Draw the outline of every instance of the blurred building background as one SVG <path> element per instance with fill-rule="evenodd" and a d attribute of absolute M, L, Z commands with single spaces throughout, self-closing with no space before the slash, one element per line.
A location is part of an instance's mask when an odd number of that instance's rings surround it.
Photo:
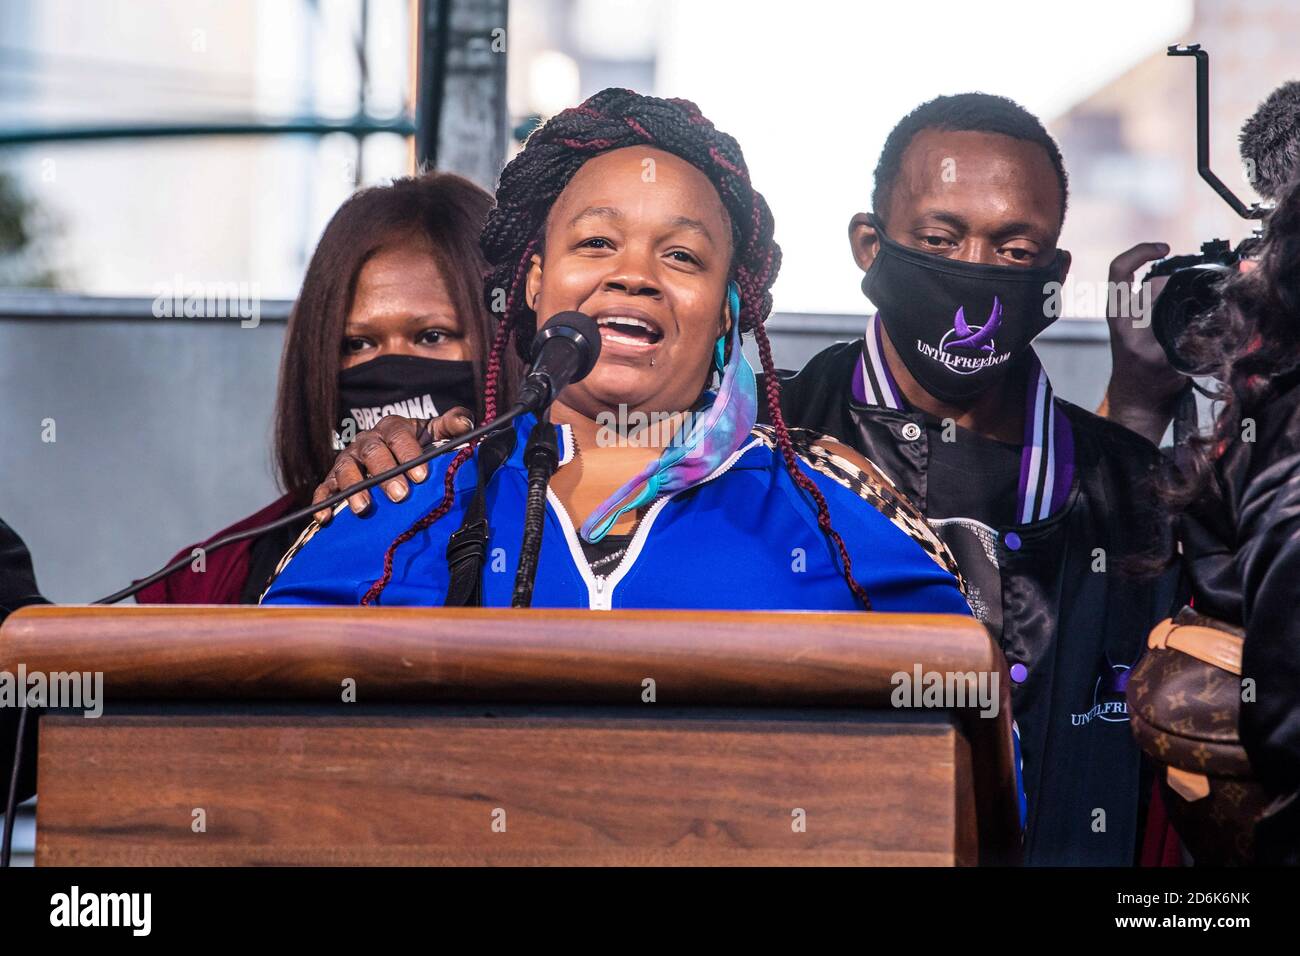
<path fill-rule="evenodd" d="M 1114 78 L 1050 120 L 1049 128 L 1059 141 L 1071 180 L 1071 206 L 1063 241 L 1075 256 L 1074 273 L 1104 278 L 1107 264 L 1115 253 L 1139 241 L 1166 241 L 1176 253 L 1198 253 L 1201 243 L 1213 238 L 1229 239 L 1233 245 L 1252 233 L 1253 224 L 1239 218 L 1195 172 L 1196 145 L 1194 59 L 1169 57 L 1156 45 Z M 1198 42 L 1210 52 L 1210 120 L 1212 169 L 1247 204 L 1258 201 L 1240 159 L 1237 140 L 1242 125 L 1273 90 L 1287 80 L 1300 79 L 1300 52 L 1292 38 L 1300 35 L 1300 4 L 1286 0 L 1260 0 L 1250 3 L 1198 0 L 1190 5 L 1189 22 L 1170 42 Z M 1104 314 L 1100 304 L 1092 314 Z"/>
<path fill-rule="evenodd" d="M 270 461 L 270 422 L 284 318 L 325 220 L 354 188 L 411 172 L 416 154 L 410 133 L 424 121 L 415 96 L 425 80 L 415 50 L 441 2 L 402 0 L 0 0 L 0 398 L 0 482 L 7 493 L 0 514 L 29 541 L 43 589 L 55 601 L 88 601 L 154 569 L 176 550 L 250 513 L 275 497 Z M 1250 231 L 1195 174 L 1193 61 L 1163 55 L 1171 42 L 1200 42 L 1211 52 L 1213 158 L 1219 175 L 1250 202 L 1254 199 L 1238 171 L 1235 132 L 1269 90 L 1299 74 L 1300 5 L 1279 0 L 1107 0 L 1006 9 L 953 1 L 915 5 L 769 0 L 513 0 L 455 0 L 447 0 L 446 27 L 460 38 L 450 51 L 439 165 L 467 172 L 488 187 L 501 160 L 540 119 L 609 84 L 691 99 L 744 145 L 756 183 L 772 204 L 785 257 L 773 326 L 778 363 L 793 368 L 830 341 L 856 337 L 867 310 L 844 234 L 851 214 L 868 207 L 872 168 L 886 133 L 908 109 L 937 94 L 975 89 L 1008 95 L 1042 116 L 1061 141 L 1074 188 L 1062 244 L 1075 253 L 1074 277 L 1102 281 L 1111 256 L 1140 240 L 1163 240 L 1188 253 L 1213 236 L 1238 240 Z M 1073 311 L 1040 338 L 1040 349 L 1062 396 L 1093 408 L 1110 369 L 1099 302 Z M 151 301 L 192 283 L 237 285 L 258 301 L 260 324 L 243 328 L 238 318 L 154 318 Z M 205 135 L 104 135 L 105 127 L 207 125 Z M 501 109 L 480 94 L 503 59 Z M 295 123 L 314 131 L 254 135 L 241 124 L 291 129 Z"/>

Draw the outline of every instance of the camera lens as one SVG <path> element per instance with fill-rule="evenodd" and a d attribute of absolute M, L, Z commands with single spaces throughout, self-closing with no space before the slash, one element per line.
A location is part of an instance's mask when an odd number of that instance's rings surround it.
<path fill-rule="evenodd" d="M 1212 310 L 1219 301 L 1218 285 L 1231 273 L 1230 268 L 1218 263 L 1204 263 L 1174 271 L 1156 301 L 1152 318 L 1153 333 L 1163 348 L 1172 366 L 1184 374 L 1202 374 L 1209 371 L 1178 352 L 1179 340 L 1193 319 Z"/>

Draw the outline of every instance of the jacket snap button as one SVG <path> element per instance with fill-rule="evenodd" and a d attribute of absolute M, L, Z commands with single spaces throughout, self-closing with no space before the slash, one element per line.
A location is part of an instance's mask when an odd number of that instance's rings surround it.
<path fill-rule="evenodd" d="M 920 427 L 915 422 L 908 422 L 902 428 L 902 436 L 909 441 L 914 441 L 920 437 L 921 433 Z"/>

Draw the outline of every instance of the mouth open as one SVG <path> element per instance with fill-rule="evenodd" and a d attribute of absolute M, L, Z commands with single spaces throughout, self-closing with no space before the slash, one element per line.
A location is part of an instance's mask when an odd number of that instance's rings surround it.
<path fill-rule="evenodd" d="M 657 324 L 650 320 L 632 316 L 612 314 L 598 317 L 597 321 L 604 344 L 621 346 L 629 349 L 646 350 L 653 348 L 663 339 L 663 333 Z"/>

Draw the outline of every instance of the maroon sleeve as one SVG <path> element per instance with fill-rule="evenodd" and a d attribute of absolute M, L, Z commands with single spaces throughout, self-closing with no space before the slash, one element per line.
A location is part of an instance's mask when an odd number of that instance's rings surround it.
<path fill-rule="evenodd" d="M 1152 787 L 1139 863 L 1143 867 L 1182 867 L 1181 845 L 1176 832 L 1168 817 L 1160 788 L 1159 773 L 1163 772 L 1163 768 L 1159 768 Z"/>
<path fill-rule="evenodd" d="M 194 562 L 169 576 L 148 586 L 136 594 L 138 604 L 239 604 L 242 589 L 250 571 L 252 546 L 257 538 L 250 538 L 203 555 L 202 571 L 194 570 Z M 196 547 L 202 547 L 219 538 L 273 521 L 291 511 L 295 505 L 290 495 L 285 495 L 267 507 L 206 539 L 203 543 L 183 548 L 170 561 L 191 555 Z"/>

